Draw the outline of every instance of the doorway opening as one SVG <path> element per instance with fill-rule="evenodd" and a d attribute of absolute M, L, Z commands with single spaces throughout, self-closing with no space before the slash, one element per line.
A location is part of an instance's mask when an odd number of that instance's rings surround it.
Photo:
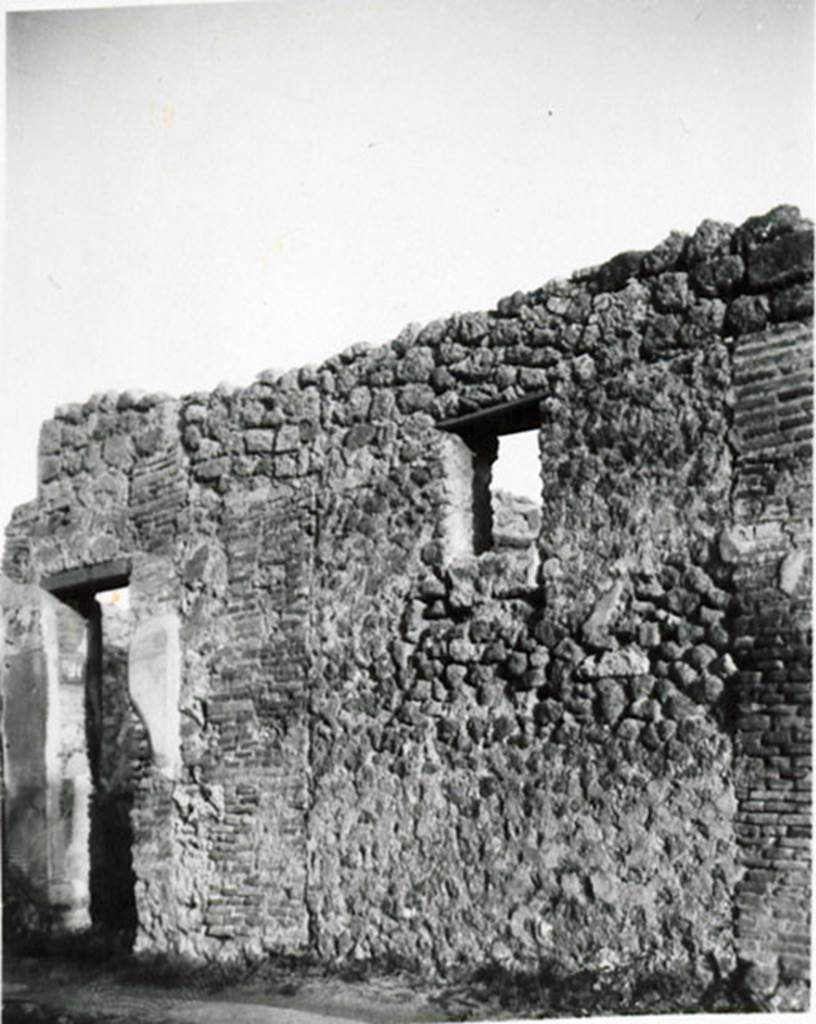
<path fill-rule="evenodd" d="M 81 617 L 85 624 L 84 709 L 85 750 L 90 781 L 87 817 L 89 863 L 88 892 L 91 927 L 117 946 L 132 947 L 137 921 L 134 889 L 132 808 L 139 771 L 139 737 L 128 693 L 128 650 L 132 628 L 129 607 L 129 565 L 120 561 L 59 574 L 43 581 L 42 586 Z M 71 781 L 62 783 L 68 801 Z"/>

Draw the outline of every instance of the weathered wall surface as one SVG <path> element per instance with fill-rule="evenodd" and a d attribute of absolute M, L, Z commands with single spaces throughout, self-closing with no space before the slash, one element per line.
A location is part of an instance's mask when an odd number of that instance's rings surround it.
<path fill-rule="evenodd" d="M 86 653 L 86 638 L 83 620 L 76 612 L 35 586 L 16 585 L 5 579 L 0 582 L 0 606 L 5 626 L 2 637 L 3 674 L 4 868 L 8 872 L 15 919 L 7 922 L 12 930 L 22 927 L 27 914 L 31 925 L 44 924 L 47 919 L 72 932 L 89 925 L 89 807 L 91 784 L 85 741 L 84 669 Z M 30 895 L 29 906 L 18 888 L 22 882 Z"/>
<path fill-rule="evenodd" d="M 630 963 L 729 970 L 739 955 L 754 963 L 754 982 L 794 1004 L 805 966 L 809 808 L 809 437 L 812 229 L 789 207 L 737 227 L 707 221 L 690 237 L 674 234 L 649 253 L 625 253 L 601 267 L 502 301 L 496 310 L 410 328 L 379 350 L 357 346 L 318 367 L 261 376 L 250 387 L 171 399 L 127 393 L 64 408 L 42 430 L 39 499 L 17 511 L 7 534 L 6 572 L 22 582 L 111 559 L 128 559 L 134 626 L 170 612 L 181 621 L 180 772 L 170 779 L 155 764 L 139 783 L 132 812 L 139 944 L 213 956 L 311 946 L 330 959 L 391 956 L 441 969 L 493 960 L 524 968 L 552 959 L 568 969 Z M 540 435 L 542 497 L 537 541 L 468 552 L 467 526 L 486 489 L 461 487 L 471 457 L 457 431 L 476 453 L 476 476 L 520 406 Z M 514 403 L 501 421 L 461 418 Z"/>
<path fill-rule="evenodd" d="M 3 658 L 4 677 L 3 734 L 4 771 L 4 844 L 5 864 L 14 869 L 24 869 L 33 887 L 47 897 L 49 874 L 47 815 L 48 785 L 46 759 L 46 747 L 48 736 L 48 716 L 51 706 L 55 658 L 52 650 L 50 661 L 45 638 L 43 606 L 45 600 L 35 587 L 15 588 L 4 580 L 1 593 L 4 613 Z M 16 590 L 12 606 L 11 593 Z"/>
<path fill-rule="evenodd" d="M 784 604 L 781 565 L 795 564 L 800 598 L 807 591 L 809 358 L 809 328 L 772 326 L 769 319 L 808 316 L 809 232 L 781 211 L 738 230 L 705 223 L 691 239 L 673 237 L 649 254 L 626 255 L 572 283 L 509 299 L 492 318 L 464 317 L 429 326 L 402 351 L 360 357 L 344 371 L 358 410 L 375 409 L 396 390 L 397 436 L 384 433 L 375 412 L 347 433 L 347 486 L 357 496 L 353 505 L 337 497 L 343 483 L 327 486 L 335 517 L 320 519 L 327 592 L 318 604 L 321 632 L 314 692 L 319 715 L 314 750 L 313 868 L 309 880 L 318 943 L 326 956 L 369 955 L 375 950 L 445 966 L 486 956 L 529 964 L 551 957 L 574 967 L 625 961 L 727 963 L 734 955 L 770 957 L 788 980 L 803 976 L 807 920 L 809 729 L 805 723 L 809 640 L 802 614 L 763 666 L 774 675 L 748 675 L 741 601 L 756 590 L 758 607 Z M 436 420 L 518 398 L 528 391 L 544 395 L 541 405 L 542 515 L 537 586 L 530 587 L 527 559 L 494 553 L 452 562 L 445 558 L 445 461 L 437 452 Z M 744 480 L 766 467 L 785 503 L 764 589 L 749 552 L 741 575 L 729 548 L 742 521 Z M 366 492 L 361 493 L 352 451 L 368 425 Z M 774 782 L 763 787 L 745 760 L 751 744 Z M 745 699 L 775 704 L 774 718 L 758 719 Z M 731 926 L 735 889 L 740 909 L 736 951 Z M 741 690 L 748 679 L 766 684 L 762 698 Z M 755 388 L 743 389 L 753 351 Z M 763 616 L 777 634 L 786 614 Z M 742 440 L 759 426 L 765 447 Z M 753 531 L 764 517 L 747 512 Z"/>
<path fill-rule="evenodd" d="M 760 984 L 772 989 L 779 976 L 806 977 L 810 953 L 809 892 L 811 817 L 812 702 L 811 515 L 812 331 L 796 327 L 769 329 L 743 338 L 735 349 L 735 442 L 734 527 L 723 546 L 722 555 L 733 565 L 735 599 L 732 607 L 731 644 L 739 671 L 735 678 L 738 821 L 746 873 L 737 893 L 740 950 L 757 965 L 751 969 Z"/>

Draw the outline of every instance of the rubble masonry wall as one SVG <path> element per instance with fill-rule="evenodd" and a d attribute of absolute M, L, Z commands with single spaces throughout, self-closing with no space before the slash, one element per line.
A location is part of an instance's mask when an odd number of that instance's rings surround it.
<path fill-rule="evenodd" d="M 16 511 L 7 533 L 5 572 L 19 584 L 114 559 L 129 560 L 132 628 L 169 612 L 181 619 L 181 770 L 175 779 L 149 768 L 137 777 L 132 812 L 139 947 L 213 956 L 311 948 L 325 959 L 390 958 L 441 971 L 490 961 L 524 969 L 549 961 L 571 970 L 630 964 L 729 971 L 741 957 L 775 984 L 796 985 L 807 977 L 810 804 L 810 406 L 812 227 L 788 206 L 736 227 L 706 220 L 691 237 L 674 233 L 649 253 L 623 253 L 605 265 L 501 301 L 497 309 L 408 328 L 380 349 L 356 346 L 316 368 L 261 374 L 251 386 L 171 398 L 127 392 L 61 408 L 41 429 L 39 497 Z M 463 428 L 463 417 L 530 398 L 541 451 L 541 527 L 535 542 L 474 553 L 462 547 L 462 489 L 450 470 L 467 442 L 490 446 L 490 419 Z"/>

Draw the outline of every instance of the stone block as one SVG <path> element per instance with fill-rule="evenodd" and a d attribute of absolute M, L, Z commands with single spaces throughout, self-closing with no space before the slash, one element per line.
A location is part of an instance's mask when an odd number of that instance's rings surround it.
<path fill-rule="evenodd" d="M 61 470 L 61 461 L 58 455 L 46 455 L 40 457 L 38 465 L 38 476 L 41 483 L 47 483 L 56 479 L 60 476 Z"/>
<path fill-rule="evenodd" d="M 301 442 L 299 425 L 295 424 L 284 424 L 278 429 L 275 447 L 276 453 L 289 452 L 296 451 L 299 447 Z"/>
<path fill-rule="evenodd" d="M 377 428 L 370 424 L 357 424 L 351 428 L 346 436 L 345 444 L 348 449 L 353 450 L 360 448 L 371 443 L 375 440 L 377 433 Z"/>
<path fill-rule="evenodd" d="M 42 425 L 40 430 L 38 451 L 42 455 L 57 455 L 61 450 L 62 445 L 61 438 L 61 428 L 59 424 L 53 420 L 46 420 Z"/>
<path fill-rule="evenodd" d="M 194 474 L 199 478 L 206 481 L 214 481 L 227 474 L 229 471 L 231 463 L 229 457 L 218 457 L 204 460 L 195 464 L 194 469 Z"/>
<path fill-rule="evenodd" d="M 618 682 L 609 678 L 601 678 L 597 685 L 599 697 L 600 713 L 602 720 L 609 725 L 614 725 L 622 715 L 628 703 L 624 689 Z"/>
<path fill-rule="evenodd" d="M 734 225 L 706 219 L 697 228 L 687 243 L 686 252 L 687 262 L 692 266 L 700 261 L 723 256 L 729 253 L 732 239 L 735 230 Z"/>
<path fill-rule="evenodd" d="M 611 651 L 606 651 L 602 655 L 585 658 L 580 664 L 577 669 L 579 677 L 586 679 L 598 679 L 605 676 L 616 677 L 622 677 L 643 675 L 649 673 L 650 663 L 648 658 L 643 651 L 636 647 L 630 646 Z"/>
<path fill-rule="evenodd" d="M 726 325 L 728 332 L 734 335 L 750 334 L 764 329 L 770 319 L 770 303 L 765 295 L 744 295 L 734 299 L 729 305 L 726 314 Z"/>
<path fill-rule="evenodd" d="M 748 283 L 755 288 L 772 288 L 807 277 L 813 271 L 813 229 L 804 228 L 779 235 L 772 239 L 749 250 L 747 258 Z"/>
<path fill-rule="evenodd" d="M 275 430 L 251 429 L 244 432 L 244 442 L 246 450 L 249 454 L 260 454 L 272 452 L 275 448 Z"/>
<path fill-rule="evenodd" d="M 639 273 L 645 253 L 639 251 L 630 251 L 621 253 L 605 263 L 594 271 L 591 278 L 591 282 L 595 290 L 602 292 L 615 292 L 625 287 L 630 278 L 634 277 Z"/>
<path fill-rule="evenodd" d="M 652 294 L 655 307 L 662 313 L 670 313 L 684 310 L 691 304 L 693 298 L 688 281 L 688 275 L 683 272 L 672 272 L 668 271 L 659 275 L 652 283 Z"/>
<path fill-rule="evenodd" d="M 705 296 L 727 296 L 734 292 L 741 283 L 745 274 L 745 265 L 743 260 L 738 254 L 730 254 L 717 258 L 701 262 L 695 265 L 692 274 L 695 288 Z"/>
<path fill-rule="evenodd" d="M 102 452 L 104 460 L 112 466 L 121 467 L 127 466 L 131 463 L 133 458 L 132 445 L 130 438 L 125 435 L 115 435 L 109 438 L 104 442 Z"/>

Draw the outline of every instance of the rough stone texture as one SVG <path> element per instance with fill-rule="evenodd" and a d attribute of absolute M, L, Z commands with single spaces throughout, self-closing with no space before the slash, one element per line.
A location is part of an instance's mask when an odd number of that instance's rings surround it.
<path fill-rule="evenodd" d="M 788 206 L 737 227 L 706 221 L 689 237 L 675 233 L 649 253 L 624 253 L 604 265 L 502 300 L 495 309 L 406 328 L 389 346 L 354 346 L 316 368 L 263 373 L 248 387 L 185 396 L 105 395 L 61 409 L 42 429 L 39 498 L 17 510 L 7 531 L 5 571 L 21 583 L 115 558 L 130 560 L 131 631 L 155 615 L 176 614 L 181 624 L 181 768 L 174 779 L 143 763 L 131 809 L 138 946 L 217 957 L 310 947 L 326 960 L 389 957 L 444 971 L 489 962 L 526 969 L 553 960 L 570 969 L 628 965 L 729 972 L 742 959 L 745 975 L 782 1009 L 801 1006 L 808 934 L 810 793 L 810 478 L 811 226 Z M 538 429 L 542 480 L 541 508 L 487 494 L 497 431 Z"/>

